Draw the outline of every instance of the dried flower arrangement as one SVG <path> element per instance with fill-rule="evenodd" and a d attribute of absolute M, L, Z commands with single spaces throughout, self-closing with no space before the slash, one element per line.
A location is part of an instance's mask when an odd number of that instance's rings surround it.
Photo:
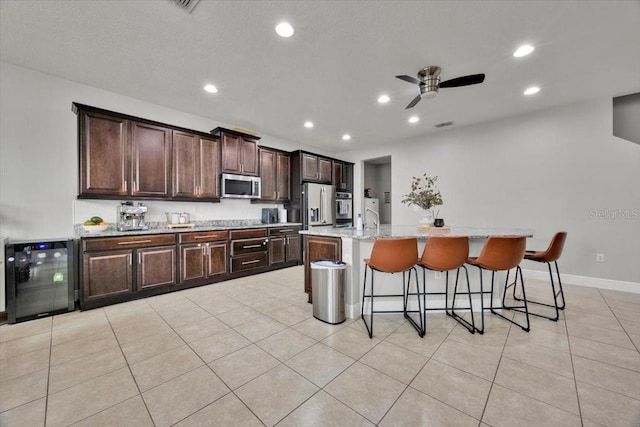
<path fill-rule="evenodd" d="M 435 183 L 438 177 L 429 177 L 426 173 L 421 177 L 413 177 L 413 180 L 411 184 L 411 192 L 408 194 L 403 196 L 404 198 L 400 201 L 409 205 L 415 205 L 426 210 L 430 209 L 434 206 L 442 205 L 443 201 L 440 192 Z"/>

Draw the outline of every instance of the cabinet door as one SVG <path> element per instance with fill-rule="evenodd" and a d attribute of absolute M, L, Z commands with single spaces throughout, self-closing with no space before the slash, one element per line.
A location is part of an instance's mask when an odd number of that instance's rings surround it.
<path fill-rule="evenodd" d="M 311 262 L 323 259 L 330 259 L 341 260 L 341 238 L 325 237 L 305 235 L 304 238 L 304 252 L 305 292 L 309 294 L 309 301 L 310 303 L 312 298 L 311 267 Z"/>
<path fill-rule="evenodd" d="M 199 177 L 198 190 L 198 197 L 203 198 L 219 198 L 220 194 L 219 186 L 220 186 L 219 176 L 220 172 L 220 149 L 218 140 L 201 137 L 199 139 L 199 165 L 198 173 Z"/>
<path fill-rule="evenodd" d="M 134 196 L 166 197 L 170 195 L 171 141 L 171 130 L 162 127 L 135 122 L 131 122 L 132 169 L 132 185 L 129 193 Z"/>
<path fill-rule="evenodd" d="M 269 239 L 269 265 L 285 262 L 285 237 L 273 237 Z"/>
<path fill-rule="evenodd" d="M 241 157 L 240 159 L 241 152 L 240 150 L 241 138 L 237 136 L 223 133 L 221 142 L 222 166 L 222 172 L 227 173 L 241 173 Z"/>
<path fill-rule="evenodd" d="M 180 245 L 180 282 L 182 283 L 189 280 L 204 279 L 206 274 L 205 270 L 206 266 L 205 261 L 206 244 L 192 244 L 190 245 Z"/>
<path fill-rule="evenodd" d="M 227 262 L 229 258 L 227 250 L 228 246 L 226 242 L 222 242 L 220 243 L 209 243 L 208 248 L 208 276 L 210 277 L 215 275 L 226 274 L 228 271 Z"/>
<path fill-rule="evenodd" d="M 196 135 L 179 131 L 173 131 L 173 189 L 172 196 L 180 198 L 193 198 L 197 196 L 197 180 L 200 158 L 199 160 L 198 138 Z"/>
<path fill-rule="evenodd" d="M 320 182 L 330 183 L 332 179 L 332 161 L 327 159 L 319 158 L 318 161 L 319 178 L 318 178 Z"/>
<path fill-rule="evenodd" d="M 176 246 L 165 246 L 161 247 L 146 248 L 137 250 L 137 289 L 140 290 L 166 285 L 171 285 L 176 283 L 176 260 L 175 258 Z"/>
<path fill-rule="evenodd" d="M 291 196 L 290 180 L 291 170 L 291 160 L 289 155 L 284 153 L 277 153 L 277 166 L 276 170 L 277 180 L 277 199 L 281 201 L 288 201 Z"/>
<path fill-rule="evenodd" d="M 128 122 L 123 119 L 95 113 L 80 112 L 80 182 L 79 195 L 117 195 L 122 196 L 127 195 L 128 177 Z"/>
<path fill-rule="evenodd" d="M 333 168 L 332 179 L 332 184 L 336 186 L 336 190 L 342 190 L 343 176 L 343 163 L 338 161 L 333 161 L 332 164 Z"/>
<path fill-rule="evenodd" d="M 241 161 L 241 170 L 242 174 L 258 176 L 259 171 L 258 168 L 258 150 L 257 141 L 248 139 L 241 139 L 240 150 L 241 148 L 241 153 L 240 157 Z"/>
<path fill-rule="evenodd" d="M 299 234 L 294 236 L 288 236 L 286 244 L 286 262 L 293 261 L 300 261 L 301 256 L 300 258 L 301 244 L 300 238 Z"/>
<path fill-rule="evenodd" d="M 319 179 L 318 162 L 318 157 L 316 156 L 304 153 L 302 155 L 302 180 L 311 180 L 315 181 Z"/>
<path fill-rule="evenodd" d="M 276 152 L 271 150 L 260 149 L 259 153 L 260 163 L 261 193 L 261 200 L 275 201 L 277 198 L 277 173 Z"/>
<path fill-rule="evenodd" d="M 343 181 L 345 185 L 345 191 L 353 193 L 353 164 L 351 163 L 344 163 L 343 170 Z"/>
<path fill-rule="evenodd" d="M 82 301 L 90 301 L 98 299 L 133 293 L 132 278 L 132 250 L 120 250 L 118 251 L 111 251 L 88 253 L 83 254 L 83 276 Z"/>

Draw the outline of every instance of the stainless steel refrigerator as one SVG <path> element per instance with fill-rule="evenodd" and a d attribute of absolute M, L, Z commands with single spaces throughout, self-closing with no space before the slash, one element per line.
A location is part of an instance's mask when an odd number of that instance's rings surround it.
<path fill-rule="evenodd" d="M 302 216 L 304 230 L 316 226 L 321 226 L 334 225 L 335 221 L 335 187 L 332 185 L 327 185 L 311 183 L 305 183 L 303 187 L 302 210 L 303 214 Z"/>

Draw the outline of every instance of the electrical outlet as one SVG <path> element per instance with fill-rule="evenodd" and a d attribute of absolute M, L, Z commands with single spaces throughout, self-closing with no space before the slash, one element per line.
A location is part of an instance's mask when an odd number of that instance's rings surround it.
<path fill-rule="evenodd" d="M 434 278 L 436 279 L 440 279 L 442 274 L 440 271 L 436 271 L 435 273 L 434 271 Z"/>
<path fill-rule="evenodd" d="M 603 263 L 605 262 L 604 254 L 600 253 L 599 253 L 597 254 L 596 255 L 596 262 Z"/>

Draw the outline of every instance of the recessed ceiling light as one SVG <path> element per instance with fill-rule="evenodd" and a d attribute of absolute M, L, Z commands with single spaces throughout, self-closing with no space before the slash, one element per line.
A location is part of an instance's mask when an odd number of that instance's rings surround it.
<path fill-rule="evenodd" d="M 207 92 L 212 93 L 217 93 L 218 91 L 217 87 L 211 84 L 208 84 L 204 86 L 204 90 Z"/>
<path fill-rule="evenodd" d="M 514 57 L 522 57 L 528 55 L 533 52 L 535 48 L 533 46 L 529 45 L 521 45 L 513 54 Z"/>
<path fill-rule="evenodd" d="M 304 127 L 309 128 L 313 128 L 314 126 L 313 122 L 309 121 L 307 121 L 304 123 Z"/>
<path fill-rule="evenodd" d="M 380 95 L 378 99 L 378 103 L 382 103 L 383 104 L 389 102 L 390 99 L 388 95 Z"/>
<path fill-rule="evenodd" d="M 532 95 L 538 93 L 540 90 L 540 88 L 536 86 L 533 86 L 528 88 L 524 91 L 524 95 Z"/>
<path fill-rule="evenodd" d="M 294 33 L 294 29 L 289 23 L 285 22 L 280 22 L 275 28 L 276 33 L 280 36 L 286 38 L 291 37 Z"/>
<path fill-rule="evenodd" d="M 351 136 L 348 134 L 344 134 L 342 137 L 342 138 L 344 141 L 348 141 L 351 140 Z"/>
<path fill-rule="evenodd" d="M 415 116 L 413 116 L 408 119 L 409 124 L 410 123 L 416 123 L 420 121 L 419 117 Z"/>

